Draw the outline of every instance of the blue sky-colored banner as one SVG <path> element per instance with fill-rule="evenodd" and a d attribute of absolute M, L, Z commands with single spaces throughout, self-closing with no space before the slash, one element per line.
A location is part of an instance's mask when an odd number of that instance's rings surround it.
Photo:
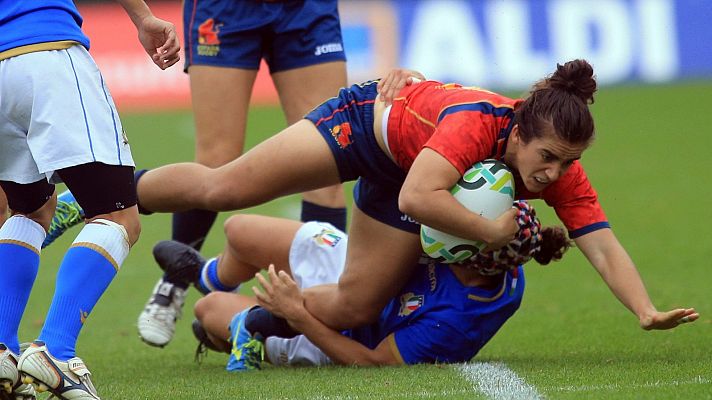
<path fill-rule="evenodd" d="M 683 79 L 712 78 L 712 1 L 708 0 L 394 0 L 390 1 L 342 1 L 342 16 L 346 48 L 353 76 L 398 65 L 420 70 L 431 78 L 473 85 L 504 88 L 522 88 L 551 72 L 556 64 L 573 58 L 587 58 L 594 66 L 601 84 L 613 84 L 633 81 L 655 83 Z"/>

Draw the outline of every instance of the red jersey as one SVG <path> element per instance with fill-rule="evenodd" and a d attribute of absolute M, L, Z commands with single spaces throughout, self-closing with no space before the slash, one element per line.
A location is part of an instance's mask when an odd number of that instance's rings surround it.
<path fill-rule="evenodd" d="M 521 103 L 522 99 L 513 99 L 481 89 L 465 87 L 457 84 L 443 84 L 432 80 L 403 88 L 394 101 L 389 114 L 388 125 L 388 146 L 397 164 L 405 171 L 409 170 L 415 158 L 424 147 L 428 147 L 444 157 L 462 174 L 475 163 L 490 158 L 499 159 L 503 157 L 509 135 L 514 124 L 514 109 Z M 516 199 L 531 199 L 540 198 L 553 208 L 573 238 L 595 230 L 609 226 L 604 213 L 597 200 L 597 196 L 579 162 L 575 161 L 563 176 L 540 193 L 530 193 L 519 178 L 516 183 Z"/>

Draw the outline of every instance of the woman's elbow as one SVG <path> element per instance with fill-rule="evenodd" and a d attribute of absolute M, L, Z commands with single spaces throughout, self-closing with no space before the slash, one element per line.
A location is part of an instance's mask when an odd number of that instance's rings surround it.
<path fill-rule="evenodd" d="M 417 215 L 418 216 L 423 205 L 419 195 L 413 191 L 409 190 L 401 190 L 398 199 L 398 206 L 400 211 L 409 216 L 417 219 Z"/>

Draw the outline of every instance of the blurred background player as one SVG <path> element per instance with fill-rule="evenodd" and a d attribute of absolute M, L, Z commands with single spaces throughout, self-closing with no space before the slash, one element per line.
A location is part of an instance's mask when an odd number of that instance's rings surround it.
<path fill-rule="evenodd" d="M 88 52 L 89 40 L 81 30 L 82 18 L 71 0 L 22 1 L 0 0 L 0 186 L 5 192 L 12 215 L 0 229 L 0 277 L 4 283 L 0 299 L 0 393 L 7 398 L 34 398 L 33 384 L 40 391 L 48 390 L 61 399 L 98 399 L 89 371 L 75 352 L 77 338 L 86 319 L 116 274 L 140 232 L 131 152 L 116 109 L 97 67 Z M 55 209 L 54 183 L 62 181 L 69 187 L 83 209 L 88 222 L 65 254 L 58 271 L 53 299 L 37 340 L 21 353 L 17 331 L 39 268 L 40 250 Z M 139 40 L 156 65 L 164 69 L 178 62 L 180 48 L 174 25 L 154 17 L 144 2 L 139 0 L 119 0 L 138 30 Z"/>
<path fill-rule="evenodd" d="M 507 257 L 479 256 L 458 265 L 441 264 L 424 257 L 414 267 L 414 273 L 399 294 L 389 302 L 376 323 L 350 330 L 343 333 L 329 328 L 309 314 L 304 308 L 300 288 L 336 282 L 343 269 L 348 238 L 343 232 L 328 224 L 314 222 L 306 223 L 254 215 L 235 215 L 226 222 L 225 231 L 228 241 L 223 254 L 206 262 L 190 247 L 172 241 L 160 242 L 154 251 L 163 255 L 161 266 L 171 275 L 187 277 L 189 271 L 195 276 L 204 276 L 197 271 L 216 265 L 218 273 L 231 278 L 234 285 L 251 278 L 254 274 L 270 265 L 269 280 L 259 279 L 266 291 L 257 295 L 274 312 L 283 316 L 306 335 L 290 339 L 274 337 L 253 339 L 244 322 L 248 309 L 255 304 L 255 298 L 217 290 L 199 278 L 194 283 L 204 292 L 213 292 L 196 303 L 195 313 L 198 320 L 193 326 L 197 337 L 211 349 L 232 354 L 226 368 L 231 371 L 259 368 L 263 341 L 268 361 L 274 364 L 297 365 L 323 365 L 333 363 L 347 365 L 374 365 L 463 362 L 470 360 L 518 309 L 524 289 L 523 264 L 533 257 L 541 264 L 560 259 L 570 244 L 562 228 L 542 228 L 532 208 L 524 202 L 517 202 L 519 232 L 516 239 L 506 251 Z"/>
<path fill-rule="evenodd" d="M 248 108 L 253 85 L 262 59 L 266 61 L 288 124 L 293 124 L 347 83 L 345 62 L 337 0 L 269 1 L 185 1 L 183 13 L 185 40 L 185 70 L 189 73 L 191 94 L 196 130 L 195 162 L 213 168 L 221 166 L 241 155 L 244 147 Z M 156 285 L 146 306 L 138 320 L 139 335 L 147 344 L 163 347 L 171 340 L 188 288 L 163 276 Z M 341 184 L 303 194 L 301 219 L 326 221 L 344 230 L 346 223 L 345 200 Z M 174 214 L 172 238 L 199 250 L 217 215 L 214 211 L 192 210 Z"/>

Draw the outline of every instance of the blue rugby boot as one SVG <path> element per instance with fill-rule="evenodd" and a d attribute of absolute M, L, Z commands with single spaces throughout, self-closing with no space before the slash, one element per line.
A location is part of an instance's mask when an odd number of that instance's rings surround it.
<path fill-rule="evenodd" d="M 54 215 L 51 221 L 48 233 L 42 245 L 42 249 L 48 246 L 59 237 L 68 229 L 84 221 L 84 211 L 78 203 L 70 191 L 66 190 L 57 196 L 57 204 Z"/>
<path fill-rule="evenodd" d="M 230 356 L 226 368 L 227 371 L 235 372 L 236 371 L 259 370 L 264 359 L 264 345 L 260 337 L 253 337 L 247 330 L 244 323 L 247 315 L 250 309 L 247 309 L 235 315 L 229 327 L 231 334 L 230 340 L 232 347 Z"/>

